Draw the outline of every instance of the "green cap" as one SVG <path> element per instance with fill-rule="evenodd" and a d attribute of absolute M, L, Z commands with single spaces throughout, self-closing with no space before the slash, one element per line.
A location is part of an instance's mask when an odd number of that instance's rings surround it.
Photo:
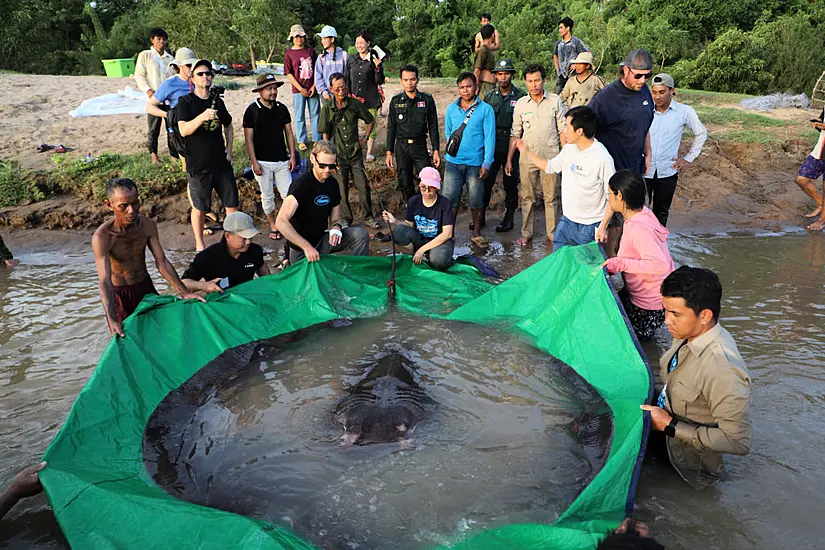
<path fill-rule="evenodd" d="M 495 67 L 493 72 L 508 72 L 515 73 L 514 63 L 508 59 L 502 59 L 495 63 Z"/>

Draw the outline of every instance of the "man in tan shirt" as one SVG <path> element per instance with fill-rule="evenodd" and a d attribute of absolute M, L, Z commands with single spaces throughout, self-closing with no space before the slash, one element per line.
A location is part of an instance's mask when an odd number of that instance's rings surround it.
<path fill-rule="evenodd" d="M 751 445 L 751 428 L 749 410 L 751 379 L 732 336 L 718 322 L 723 287 L 716 274 L 709 270 L 682 266 L 667 277 L 661 285 L 666 324 L 674 339 L 671 349 L 661 358 L 660 365 L 664 387 L 658 396 L 656 406 L 642 405 L 642 409 L 649 411 L 652 430 L 665 433 L 669 459 L 681 476 L 694 487 L 704 487 L 723 471 L 722 454 L 747 455 Z"/>
<path fill-rule="evenodd" d="M 593 57 L 591 52 L 581 52 L 571 63 L 571 67 L 576 73 L 566 83 L 560 95 L 561 99 L 567 109 L 579 106 L 587 105 L 594 95 L 606 85 L 604 80 L 598 75 L 593 72 Z"/>
<path fill-rule="evenodd" d="M 531 151 L 544 158 L 553 158 L 559 153 L 563 140 L 562 134 L 565 124 L 564 110 L 559 96 L 545 91 L 544 86 L 546 74 L 544 67 L 538 64 L 533 64 L 526 67 L 524 71 L 525 82 L 528 94 L 517 101 L 514 109 L 510 143 L 505 170 L 505 174 L 512 175 L 512 161 L 519 139 L 523 140 Z M 558 220 L 562 218 L 560 180 L 556 174 L 548 174 L 533 164 L 525 155 L 519 160 L 522 219 L 522 237 L 516 241 L 521 246 L 525 246 L 531 242 L 534 234 L 534 214 L 535 188 L 540 184 L 542 189 L 545 208 L 546 237 L 551 243 Z"/>
<path fill-rule="evenodd" d="M 150 98 L 152 97 L 162 82 L 176 73 L 169 67 L 174 58 L 166 49 L 168 38 L 167 32 L 160 28 L 152 28 L 149 34 L 149 39 L 152 47 L 139 53 L 135 66 L 134 77 L 137 87 Z M 153 164 L 158 164 L 158 141 L 160 133 L 162 118 L 151 114 L 147 114 L 148 131 L 147 138 L 147 147 L 152 157 Z"/>

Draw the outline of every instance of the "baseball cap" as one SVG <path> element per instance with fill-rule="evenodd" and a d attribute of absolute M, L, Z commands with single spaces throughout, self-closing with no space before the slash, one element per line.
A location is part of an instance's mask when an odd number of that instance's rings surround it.
<path fill-rule="evenodd" d="M 242 237 L 249 239 L 260 233 L 255 226 L 252 218 L 244 212 L 236 211 L 227 215 L 224 221 L 223 228 L 225 232 L 234 233 L 239 235 Z"/>
<path fill-rule="evenodd" d="M 211 71 L 213 69 L 212 65 L 210 61 L 205 59 L 198 59 L 194 64 L 192 68 L 193 72 L 198 67 L 202 65 L 206 65 Z"/>
<path fill-rule="evenodd" d="M 324 26 L 319 34 L 320 37 L 338 37 L 336 29 L 331 26 L 327 25 L 325 26 Z"/>
<path fill-rule="evenodd" d="M 419 176 L 421 184 L 432 187 L 441 190 L 441 178 L 440 174 L 436 168 L 430 167 L 425 167 L 420 171 Z"/>
<path fill-rule="evenodd" d="M 181 47 L 176 51 L 174 60 L 169 63 L 171 65 L 175 65 L 179 67 L 187 65 L 194 65 L 198 60 L 194 53 L 191 49 L 185 47 Z"/>
<path fill-rule="evenodd" d="M 653 66 L 652 62 L 652 58 L 650 54 L 647 50 L 639 48 L 632 51 L 628 54 L 625 60 L 621 65 L 629 68 L 632 70 L 652 70 Z"/>
<path fill-rule="evenodd" d="M 661 85 L 665 86 L 669 88 L 675 88 L 675 83 L 673 77 L 665 73 L 661 73 L 654 76 L 652 80 L 652 85 Z"/>
<path fill-rule="evenodd" d="M 306 36 L 306 33 L 303 27 L 299 24 L 291 25 L 289 36 L 290 40 L 296 36 Z"/>
<path fill-rule="evenodd" d="M 276 79 L 274 74 L 268 73 L 270 74 L 264 74 L 257 77 L 256 87 L 252 89 L 252 92 L 256 92 L 269 86 L 274 84 L 277 88 L 281 86 L 285 83 Z"/>

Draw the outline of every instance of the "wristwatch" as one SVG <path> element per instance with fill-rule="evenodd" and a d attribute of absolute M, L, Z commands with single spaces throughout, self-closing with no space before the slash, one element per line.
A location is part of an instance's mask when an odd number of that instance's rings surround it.
<path fill-rule="evenodd" d="M 676 427 L 679 421 L 675 418 L 672 418 L 671 422 L 664 428 L 664 434 L 669 437 L 675 437 L 676 433 Z"/>

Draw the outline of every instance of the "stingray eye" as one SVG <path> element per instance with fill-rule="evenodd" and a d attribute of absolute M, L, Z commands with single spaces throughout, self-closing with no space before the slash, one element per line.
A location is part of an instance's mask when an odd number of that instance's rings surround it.
<path fill-rule="evenodd" d="M 396 426 L 396 429 L 401 432 L 406 432 L 407 430 L 407 425 L 405 424 L 401 424 Z"/>

